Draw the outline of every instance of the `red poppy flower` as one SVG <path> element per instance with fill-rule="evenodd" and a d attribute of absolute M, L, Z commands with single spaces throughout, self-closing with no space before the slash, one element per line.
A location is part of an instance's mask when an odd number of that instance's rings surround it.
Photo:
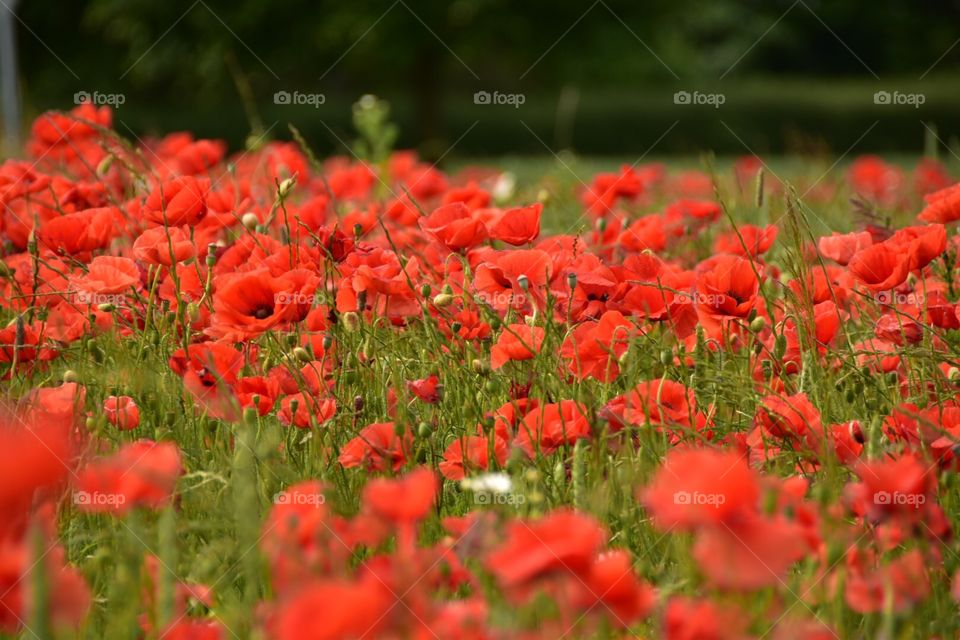
<path fill-rule="evenodd" d="M 166 181 L 154 188 L 144 203 L 141 213 L 145 219 L 156 225 L 171 226 L 196 225 L 207 213 L 206 199 L 210 190 L 210 180 L 197 178 L 190 176 L 179 176 Z"/>
<path fill-rule="evenodd" d="M 910 256 L 909 271 L 923 268 L 944 252 L 947 244 L 947 236 L 945 227 L 941 224 L 931 224 L 929 225 L 908 227 L 898 230 L 889 238 L 887 242 L 908 252 Z"/>
<path fill-rule="evenodd" d="M 460 251 L 481 244 L 487 237 L 487 230 L 483 223 L 474 217 L 468 207 L 461 202 L 456 202 L 435 209 L 432 213 L 419 219 L 419 225 L 422 230 L 452 251 Z"/>
<path fill-rule="evenodd" d="M 789 568 L 806 554 L 808 550 L 802 527 L 782 516 L 771 517 L 752 515 L 743 520 L 729 524 L 725 523 L 698 531 L 693 554 L 711 587 L 724 589 L 751 590 L 783 584 L 784 577 Z"/>
<path fill-rule="evenodd" d="M 534 308 L 541 309 L 545 306 L 545 288 L 549 282 L 553 271 L 553 265 L 549 254 L 540 250 L 513 250 L 492 253 L 489 258 L 477 266 L 473 284 L 479 295 L 480 299 L 498 310 L 505 310 L 509 308 L 526 309 Z"/>
<path fill-rule="evenodd" d="M 344 468 L 352 468 L 362 466 L 369 471 L 384 471 L 388 470 L 399 471 L 405 464 L 413 446 L 413 436 L 408 427 L 398 427 L 392 422 L 374 423 L 363 428 L 358 435 L 347 443 L 341 450 L 339 461 Z"/>
<path fill-rule="evenodd" d="M 917 218 L 924 222 L 946 224 L 960 219 L 960 184 L 954 185 L 927 195 L 924 198 L 926 206 Z"/>
<path fill-rule="evenodd" d="M 850 261 L 848 267 L 861 283 L 874 292 L 891 290 L 903 283 L 906 279 L 911 267 L 911 257 L 909 252 L 904 251 L 898 246 L 885 242 L 879 244 L 875 244 L 856 253 Z"/>
<path fill-rule="evenodd" d="M 433 506 L 440 485 L 432 469 L 420 467 L 397 479 L 374 479 L 367 483 L 363 491 L 363 505 L 377 516 L 396 524 L 414 523 L 424 518 Z"/>
<path fill-rule="evenodd" d="M 574 586 L 583 586 L 574 597 L 573 605 L 588 612 L 596 611 L 605 615 L 609 623 L 618 628 L 626 628 L 646 617 L 652 611 L 656 599 L 652 588 L 637 578 L 633 570 L 631 556 L 624 550 L 613 550 L 602 553 L 597 557 L 584 577 L 582 583 L 574 582 Z"/>
<path fill-rule="evenodd" d="M 318 398 L 308 393 L 296 393 L 283 398 L 278 416 L 280 423 L 289 426 L 294 426 L 301 429 L 307 429 L 315 424 L 322 425 L 332 419 L 336 412 L 336 401 L 332 398 Z"/>
<path fill-rule="evenodd" d="M 542 327 L 530 326 L 523 324 L 510 324 L 503 329 L 496 342 L 491 349 L 491 368 L 497 370 L 510 361 L 521 361 L 533 359 L 540 351 L 543 342 L 545 338 L 545 331 Z"/>
<path fill-rule="evenodd" d="M 496 577 L 501 586 L 507 589 L 519 589 L 530 586 L 538 580 L 557 573 L 562 574 L 585 575 L 593 565 L 593 559 L 606 540 L 606 534 L 602 527 L 591 517 L 566 510 L 558 510 L 538 520 L 533 521 L 515 520 L 508 525 L 506 541 L 489 554 L 486 561 L 487 567 Z"/>
<path fill-rule="evenodd" d="M 569 445 L 575 443 L 577 439 L 590 438 L 591 430 L 584 406 L 572 400 L 564 400 L 558 403 L 545 404 L 529 412 L 518 425 L 514 444 L 522 449 L 529 457 L 534 458 L 538 451 L 543 455 L 549 455 L 565 444 Z"/>
<path fill-rule="evenodd" d="M 42 223 L 37 235 L 41 247 L 58 254 L 82 255 L 107 247 L 117 232 L 119 222 L 123 220 L 119 211 L 115 206 L 90 209 L 56 217 Z"/>
<path fill-rule="evenodd" d="M 320 281 L 318 276 L 305 269 L 296 269 L 276 278 L 265 268 L 224 277 L 218 284 L 213 300 L 214 312 L 211 318 L 211 325 L 205 333 L 216 338 L 238 341 L 254 338 L 269 330 L 285 327 L 292 322 L 302 320 L 313 306 L 314 294 Z"/>
<path fill-rule="evenodd" d="M 485 471 L 489 469 L 491 446 L 491 440 L 486 436 L 462 436 L 450 443 L 443 455 L 443 461 L 439 463 L 438 467 L 442 475 L 449 480 L 458 481 L 467 477 L 468 472 L 479 471 Z M 506 464 L 508 453 L 508 447 L 505 439 L 497 435 L 493 435 L 492 446 L 493 456 L 498 466 L 502 467 Z"/>
<path fill-rule="evenodd" d="M 567 362 L 568 370 L 579 379 L 591 377 L 603 382 L 609 382 L 618 378 L 620 370 L 618 360 L 628 348 L 632 335 L 636 330 L 635 326 L 620 313 L 616 311 L 608 311 L 597 321 L 584 322 L 578 326 L 562 345 L 561 355 Z"/>
<path fill-rule="evenodd" d="M 755 258 L 765 253 L 770 249 L 778 234 L 778 228 L 772 225 L 762 228 L 749 224 L 739 226 L 733 231 L 717 236 L 714 242 L 714 253 L 727 253 L 746 257 Z"/>
<path fill-rule="evenodd" d="M 701 324 L 711 337 L 719 337 L 724 322 L 730 319 L 746 318 L 757 305 L 760 282 L 758 274 L 760 268 L 749 260 L 738 256 L 722 255 L 701 263 L 697 270 L 695 299 L 696 311 Z"/>
<path fill-rule="evenodd" d="M 126 396 L 109 396 L 105 401 L 103 407 L 108 422 L 121 430 L 131 430 L 136 428 L 140 422 L 140 417 L 139 410 L 133 398 Z"/>
<path fill-rule="evenodd" d="M 803 392 L 787 397 L 773 395 L 765 397 L 755 416 L 755 423 L 773 437 L 790 441 L 794 445 L 816 450 L 826 436 L 820 417 L 820 413 Z"/>
<path fill-rule="evenodd" d="M 123 514 L 135 507 L 159 508 L 169 501 L 174 492 L 177 481 L 182 472 L 180 452 L 176 445 L 170 442 L 159 443 L 149 440 L 141 440 L 124 446 L 113 456 L 94 461 L 81 470 L 77 479 L 74 501 L 80 509 L 91 512 L 108 512 Z"/>
<path fill-rule="evenodd" d="M 89 263 L 87 271 L 84 275 L 71 278 L 71 286 L 82 294 L 93 294 L 94 299 L 98 299 L 96 294 L 107 296 L 126 292 L 133 287 L 138 287 L 141 282 L 141 274 L 135 263 L 128 258 L 108 256 L 98 256 Z"/>
<path fill-rule="evenodd" d="M 540 222 L 543 206 L 540 202 L 528 206 L 506 209 L 500 214 L 490 227 L 490 237 L 514 246 L 520 246 L 532 242 L 540 235 Z"/>
<path fill-rule="evenodd" d="M 899 613 L 909 610 L 913 605 L 926 599 L 930 590 L 930 583 L 923 557 L 918 549 L 912 549 L 884 566 L 873 570 L 861 568 L 855 561 L 847 563 L 854 566 L 847 577 L 844 595 L 847 603 L 853 610 L 861 614 L 865 614 L 884 611 L 888 609 L 895 613 Z"/>
<path fill-rule="evenodd" d="M 842 265 L 846 266 L 856 253 L 872 245 L 873 241 L 871 234 L 866 231 L 843 234 L 835 233 L 819 238 L 817 247 L 822 255 Z"/>
<path fill-rule="evenodd" d="M 436 375 L 432 375 L 427 378 L 409 381 L 407 381 L 407 388 L 419 399 L 428 404 L 435 404 L 441 400 L 443 396 L 443 388 Z"/>
<path fill-rule="evenodd" d="M 340 579 L 319 581 L 300 590 L 288 600 L 281 603 L 270 635 L 279 640 L 304 640 L 305 638 L 331 640 L 369 635 L 373 637 L 378 635 L 378 629 L 387 624 L 386 615 L 397 602 L 380 580 L 372 576 L 356 582 Z"/>
<path fill-rule="evenodd" d="M 186 231 L 180 227 L 157 227 L 145 230 L 135 241 L 133 245 L 133 256 L 145 264 L 168 266 L 186 261 L 196 255 L 196 248 Z"/>
<path fill-rule="evenodd" d="M 755 511 L 759 495 L 759 488 L 755 474 L 749 468 L 744 458 L 738 452 L 704 449 L 672 450 L 642 495 L 642 501 L 651 514 L 655 525 L 662 530 L 674 528 L 687 529 L 702 525 L 712 525 L 737 522 Z"/>

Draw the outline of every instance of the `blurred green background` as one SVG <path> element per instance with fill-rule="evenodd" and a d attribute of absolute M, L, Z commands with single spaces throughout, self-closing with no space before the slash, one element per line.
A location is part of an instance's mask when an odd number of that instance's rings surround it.
<path fill-rule="evenodd" d="M 960 132 L 960 1 L 671 0 L 546 2 L 541 0 L 349 0 L 184 0 L 74 0 L 67 2 L 22 1 L 16 13 L 20 79 L 26 121 L 47 108 L 71 108 L 76 91 L 123 94 L 124 102 L 115 112 L 115 129 L 131 137 L 188 129 L 199 136 L 223 138 L 240 148 L 250 133 L 288 139 L 287 123 L 294 123 L 320 152 L 334 151 L 351 139 L 350 106 L 361 94 L 372 93 L 389 100 L 401 132 L 399 146 L 418 149 L 428 158 L 550 153 L 564 148 L 595 155 L 693 153 L 708 149 L 720 154 L 873 151 L 921 152 L 928 124 L 946 145 Z M 723 95 L 721 106 L 675 104 L 677 92 Z M 278 91 L 324 96 L 320 105 L 275 104 Z M 923 105 L 875 103 L 874 94 L 923 95 Z M 475 104 L 476 92 L 497 93 L 518 104 Z"/>

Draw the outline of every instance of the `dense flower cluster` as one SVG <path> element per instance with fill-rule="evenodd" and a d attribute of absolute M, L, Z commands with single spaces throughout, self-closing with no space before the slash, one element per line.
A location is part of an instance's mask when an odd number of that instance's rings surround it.
<path fill-rule="evenodd" d="M 952 545 L 960 424 L 956 256 L 960 242 L 948 227 L 960 218 L 960 191 L 941 164 L 927 159 L 911 174 L 874 156 L 858 158 L 844 178 L 807 184 L 807 201 L 824 205 L 851 191 L 871 207 L 850 233 L 811 234 L 796 193 L 770 176 L 751 194 L 760 159 L 738 160 L 726 188 L 739 189 L 740 210 L 769 224 L 734 223 L 714 178 L 699 172 L 672 173 L 655 163 L 598 175 L 576 192 L 587 232 L 542 235 L 543 203 L 499 198 L 500 171 L 472 169 L 451 176 L 403 151 L 379 163 L 337 157 L 319 163 L 296 144 L 275 142 L 228 157 L 225 144 L 178 133 L 133 147 L 112 132 L 110 109 L 84 105 L 67 114 L 47 113 L 34 122 L 26 159 L 0 165 L 0 236 L 4 242 L 0 372 L 26 390 L 0 417 L 0 630 L 12 633 L 38 624 L 81 630 L 87 617 L 114 607 L 107 581 L 74 568 L 97 546 L 76 532 L 121 522 L 134 538 L 155 526 L 166 547 L 112 559 L 136 564 L 139 634 L 195 640 L 232 637 L 237 617 L 258 635 L 286 640 L 322 638 L 557 638 L 645 633 L 673 639 L 833 637 L 851 616 L 890 626 L 949 594 L 957 561 Z M 183 540 L 229 539 L 229 581 L 170 578 L 177 542 L 164 518 L 188 521 Z M 151 356 L 166 364 L 147 389 L 96 371 L 112 365 L 103 345 L 126 344 L 135 369 Z M 225 490 L 237 520 L 205 529 L 194 495 Z M 80 353 L 97 363 L 55 385 L 53 374 L 81 365 Z M 900 228 L 879 224 L 881 210 L 906 221 Z"/>

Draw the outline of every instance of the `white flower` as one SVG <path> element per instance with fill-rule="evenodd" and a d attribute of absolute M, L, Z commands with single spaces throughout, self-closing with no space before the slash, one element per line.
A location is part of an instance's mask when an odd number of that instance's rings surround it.
<path fill-rule="evenodd" d="M 505 473 L 500 472 L 498 473 L 489 473 L 465 479 L 461 482 L 461 486 L 465 489 L 477 492 L 487 492 L 495 494 L 504 494 L 509 492 L 512 487 L 512 482 L 509 476 Z"/>

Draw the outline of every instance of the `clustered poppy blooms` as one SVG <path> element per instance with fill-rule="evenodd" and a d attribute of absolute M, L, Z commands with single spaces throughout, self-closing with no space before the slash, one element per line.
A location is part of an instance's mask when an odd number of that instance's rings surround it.
<path fill-rule="evenodd" d="M 0 373 L 30 389 L 0 411 L 0 632 L 17 633 L 33 605 L 26 577 L 44 576 L 51 597 L 44 610 L 55 628 L 80 628 L 102 585 L 67 562 L 66 542 L 77 539 L 70 517 L 141 522 L 144 511 L 190 519 L 186 481 L 228 484 L 233 501 L 262 505 L 265 485 L 283 485 L 268 508 L 249 513 L 250 576 L 263 576 L 269 586 L 247 589 L 251 634 L 286 640 L 369 637 L 547 637 L 658 634 L 668 638 L 823 637 L 852 615 L 898 616 L 922 609 L 935 591 L 960 595 L 960 577 L 950 576 L 951 474 L 960 470 L 960 400 L 953 331 L 959 328 L 957 264 L 960 191 L 944 165 L 925 159 L 912 173 L 872 155 L 855 159 L 842 179 L 812 188 L 809 197 L 831 203 L 839 190 L 916 222 L 895 228 L 872 224 L 809 238 L 777 220 L 737 226 L 725 220 L 711 175 L 648 163 L 597 175 L 572 194 L 590 227 L 582 234 L 545 234 L 540 221 L 551 201 L 507 203 L 498 188 L 501 171 L 471 168 L 451 176 L 404 150 L 378 164 L 340 156 L 317 164 L 296 144 L 276 142 L 231 157 L 224 143 L 180 133 L 145 142 L 140 154 L 111 132 L 111 110 L 83 104 L 69 113 L 49 112 L 35 120 L 24 159 L 0 164 L 3 254 Z M 168 578 L 163 555 L 149 551 L 135 559 L 142 590 L 138 624 L 145 637 L 227 638 L 217 598 L 234 587 Z M 160 351 L 171 385 L 145 390 L 119 375 L 86 387 L 71 370 L 58 387 L 48 381 L 100 335 Z M 730 177 L 742 190 L 764 163 L 754 156 L 738 159 Z M 198 445 L 231 462 L 227 473 L 202 468 Z M 773 179 L 759 195 L 792 199 L 793 190 Z M 616 492 L 629 497 L 623 513 L 608 513 L 603 505 Z M 826 625 L 813 610 L 826 602 L 843 610 Z M 273 479 L 260 472 L 278 459 L 290 466 Z M 529 501 L 520 514 L 499 506 L 518 497 Z M 663 541 L 664 561 L 642 562 Z M 160 415 L 163 400 L 185 415 Z M 327 470 L 298 478 L 297 469 Z"/>

